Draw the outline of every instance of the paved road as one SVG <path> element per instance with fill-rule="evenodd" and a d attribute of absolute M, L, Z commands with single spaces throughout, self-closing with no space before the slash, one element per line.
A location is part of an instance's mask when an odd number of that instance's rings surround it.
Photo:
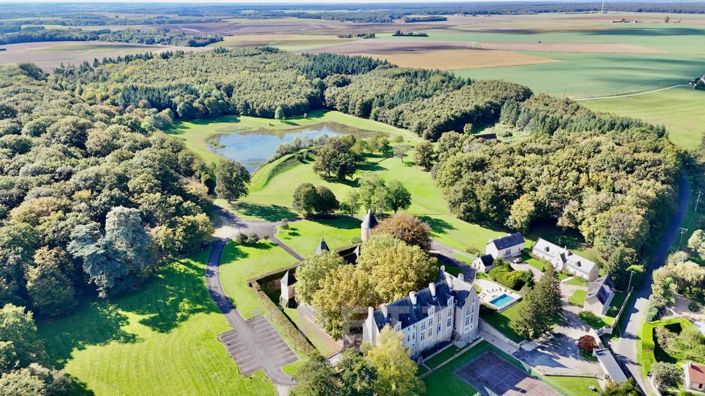
<path fill-rule="evenodd" d="M 665 262 L 670 248 L 678 237 L 680 228 L 686 216 L 690 197 L 690 183 L 686 175 L 681 175 L 679 182 L 678 210 L 673 216 L 664 235 L 651 260 L 647 267 L 645 278 L 641 287 L 637 292 L 634 305 L 630 306 L 626 312 L 626 326 L 622 333 L 622 337 L 612 344 L 613 350 L 623 361 L 640 386 L 649 394 L 653 393 L 650 384 L 641 376 L 640 367 L 636 360 L 637 342 L 644 320 L 645 313 L 648 308 L 648 299 L 651 293 L 652 271 L 662 266 Z"/>
<path fill-rule="evenodd" d="M 223 249 L 227 241 L 220 239 L 215 242 L 210 255 L 206 269 L 206 283 L 209 293 L 234 330 L 225 334 L 229 339 L 221 340 L 237 363 L 239 368 L 243 374 L 248 375 L 258 369 L 262 368 L 273 383 L 281 385 L 293 385 L 294 381 L 280 370 L 283 365 L 290 362 L 290 357 L 294 355 L 283 342 L 272 326 L 265 318 L 260 316 L 247 321 L 241 316 L 223 290 L 219 276 L 219 266 Z M 232 341 L 233 349 L 228 345 L 228 341 Z M 287 348 L 280 349 L 282 344 Z"/>

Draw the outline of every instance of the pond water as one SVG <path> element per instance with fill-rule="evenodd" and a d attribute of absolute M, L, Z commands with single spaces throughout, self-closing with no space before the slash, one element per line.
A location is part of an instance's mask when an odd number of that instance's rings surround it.
<path fill-rule="evenodd" d="M 244 165 L 251 173 L 267 162 L 274 156 L 276 149 L 279 145 L 292 143 L 296 139 L 314 139 L 324 136 L 332 137 L 352 134 L 369 133 L 358 129 L 335 123 L 327 123 L 295 130 L 279 131 L 269 131 L 265 130 L 246 132 L 229 133 L 220 135 L 217 144 L 211 145 L 211 150 L 229 159 L 238 161 Z"/>

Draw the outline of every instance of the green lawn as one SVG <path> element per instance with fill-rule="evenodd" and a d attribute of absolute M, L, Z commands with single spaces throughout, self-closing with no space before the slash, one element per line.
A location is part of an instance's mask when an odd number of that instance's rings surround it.
<path fill-rule="evenodd" d="M 451 345 L 451 346 L 442 351 L 431 358 L 423 362 L 425 365 L 433 369 L 450 358 L 452 357 L 461 350 L 456 347 Z"/>
<path fill-rule="evenodd" d="M 616 317 L 623 304 L 626 297 L 627 293 L 622 291 L 617 291 L 610 304 L 609 310 L 606 315 L 613 318 Z"/>
<path fill-rule="evenodd" d="M 322 330 L 321 328 L 314 325 L 302 318 L 298 310 L 294 308 L 285 308 L 284 312 L 286 315 L 305 336 L 320 354 L 327 357 L 332 355 L 337 352 L 340 348 L 338 344 L 334 342 L 331 338 L 321 334 Z"/>
<path fill-rule="evenodd" d="M 74 313 L 59 319 L 38 321 L 39 333 L 47 346 L 50 362 L 84 383 L 88 391 L 100 395 L 229 395 L 233 394 L 274 395 L 276 390 L 261 371 L 250 378 L 242 376 L 222 345 L 217 340 L 217 335 L 231 328 L 212 301 L 205 287 L 204 274 L 208 252 L 202 252 L 191 259 L 185 259 L 166 265 L 146 284 L 124 296 L 109 300 L 87 301 L 80 305 Z"/>
<path fill-rule="evenodd" d="M 596 378 L 578 377 L 552 376 L 544 376 L 540 379 L 560 392 L 564 395 L 569 396 L 595 396 L 597 393 L 589 389 L 591 385 L 598 389 L 601 389 L 599 383 Z"/>
<path fill-rule="evenodd" d="M 577 290 L 567 299 L 570 304 L 582 307 L 584 304 L 587 293 L 587 291 L 585 290 Z"/>
<path fill-rule="evenodd" d="M 279 227 L 275 236 L 303 257 L 313 256 L 321 238 L 324 238 L 330 249 L 333 250 L 351 245 L 355 240 L 360 238 L 360 220 L 350 217 L 341 216 L 332 218 L 305 220 L 290 223 L 288 229 Z"/>
<path fill-rule="evenodd" d="M 513 341 L 518 342 L 524 341 L 524 338 L 515 331 L 512 327 L 512 323 L 518 320 L 519 318 L 521 308 L 524 304 L 524 300 L 521 300 L 502 312 L 497 313 L 497 312 L 482 316 L 483 319 L 507 337 Z"/>
<path fill-rule="evenodd" d="M 289 267 L 296 263 L 296 259 L 278 246 L 270 242 L 262 241 L 254 246 L 238 246 L 231 240 L 226 246 L 223 253 L 220 271 L 222 284 L 226 294 L 232 299 L 237 309 L 245 319 L 264 313 L 265 309 L 254 290 L 247 286 L 246 281 L 269 272 Z"/>
<path fill-rule="evenodd" d="M 611 326 L 614 322 L 614 318 L 600 315 L 596 315 L 588 311 L 582 311 L 579 315 L 580 319 L 584 322 L 589 326 L 595 329 L 599 329 L 607 326 Z"/>
<path fill-rule="evenodd" d="M 577 276 L 573 276 L 571 279 L 566 281 L 565 283 L 570 285 L 586 287 L 588 286 L 588 282 L 584 279 Z"/>

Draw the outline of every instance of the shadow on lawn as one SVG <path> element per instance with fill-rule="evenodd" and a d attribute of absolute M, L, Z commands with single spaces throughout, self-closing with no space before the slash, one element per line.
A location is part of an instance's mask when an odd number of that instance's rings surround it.
<path fill-rule="evenodd" d="M 442 219 L 435 218 L 428 216 L 419 216 L 419 219 L 426 223 L 431 227 L 431 231 L 436 234 L 443 234 L 456 229 L 453 225 Z"/>
<path fill-rule="evenodd" d="M 112 342 L 125 343 L 135 343 L 141 341 L 138 335 L 125 330 L 132 318 L 127 315 L 137 315 L 139 324 L 146 326 L 155 332 L 167 333 L 194 314 L 208 312 L 218 312 L 204 285 L 204 267 L 189 259 L 183 259 L 175 263 L 166 265 L 148 281 L 135 290 L 108 300 L 89 299 L 78 307 L 75 312 L 63 318 L 38 320 L 39 336 L 44 340 L 50 360 L 54 367 L 61 368 L 69 361 L 74 350 L 81 350 L 90 346 L 105 345 Z M 205 262 L 206 256 L 204 252 L 198 256 Z"/>
<path fill-rule="evenodd" d="M 240 202 L 234 205 L 237 210 L 248 216 L 258 217 L 267 221 L 279 221 L 285 219 L 294 219 L 298 216 L 293 212 L 285 207 L 277 205 L 263 205 L 244 202 Z"/>

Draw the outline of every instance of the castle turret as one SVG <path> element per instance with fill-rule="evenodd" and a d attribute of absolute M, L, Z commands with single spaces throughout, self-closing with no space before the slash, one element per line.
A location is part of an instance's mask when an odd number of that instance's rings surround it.
<path fill-rule="evenodd" d="M 295 296 L 295 290 L 294 285 L 297 281 L 294 274 L 291 270 L 288 270 L 280 280 L 280 292 L 281 290 L 280 300 L 281 304 L 286 307 L 292 307 L 296 305 Z"/>
<path fill-rule="evenodd" d="M 378 224 L 378 222 L 371 210 L 369 210 L 363 219 L 361 226 L 361 240 L 364 242 L 370 239 L 372 231 Z"/>
<path fill-rule="evenodd" d="M 321 239 L 316 249 L 316 255 L 320 255 L 324 252 L 330 252 L 330 250 L 323 237 Z"/>

